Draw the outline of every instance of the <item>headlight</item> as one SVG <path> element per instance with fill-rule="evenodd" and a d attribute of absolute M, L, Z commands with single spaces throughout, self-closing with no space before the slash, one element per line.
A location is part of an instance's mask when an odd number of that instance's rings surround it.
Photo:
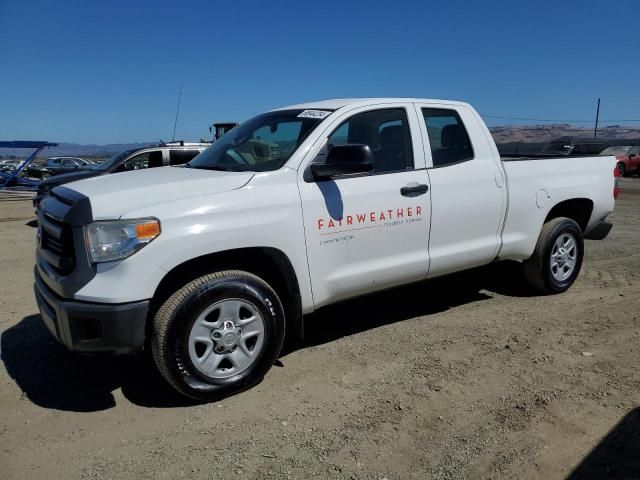
<path fill-rule="evenodd" d="M 85 226 L 85 240 L 90 259 L 94 263 L 108 262 L 123 259 L 135 253 L 156 238 L 161 232 L 159 219 L 151 218 L 107 221 L 97 221 Z"/>

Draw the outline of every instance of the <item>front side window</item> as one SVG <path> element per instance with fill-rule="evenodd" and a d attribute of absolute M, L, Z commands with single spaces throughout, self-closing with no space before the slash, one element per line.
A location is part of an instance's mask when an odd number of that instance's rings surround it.
<path fill-rule="evenodd" d="M 204 169 L 230 171 L 252 171 L 259 172 L 276 170 L 282 167 L 293 154 L 298 147 L 331 111 L 325 111 L 296 109 L 270 112 L 258 116 L 229 131 L 210 147 L 187 164 L 188 167 Z"/>
<path fill-rule="evenodd" d="M 136 155 L 130 158 L 124 162 L 117 168 L 117 172 L 121 172 L 142 169 L 149 168 L 149 154 L 150 153 L 146 152 L 141 154 Z"/>
<path fill-rule="evenodd" d="M 352 144 L 363 144 L 369 146 L 374 156 L 374 166 L 373 173 L 381 173 L 413 169 L 413 157 L 409 126 L 405 110 L 398 108 L 372 111 L 355 115 L 340 125 L 330 136 L 328 140 L 329 146 Z"/>
<path fill-rule="evenodd" d="M 473 159 L 474 157 L 472 146 L 465 128 L 457 112 L 452 110 L 423 108 L 422 111 L 427 130 L 432 155 L 433 165 L 435 167 L 443 166 Z"/>
<path fill-rule="evenodd" d="M 63 167 L 68 168 L 72 168 L 77 167 L 77 165 L 74 160 L 69 159 L 65 159 L 63 162 Z"/>
<path fill-rule="evenodd" d="M 93 168 L 91 169 L 100 170 L 112 171 L 119 162 L 136 151 L 135 149 L 124 151 L 113 156 L 107 160 L 99 164 L 91 167 Z"/>
<path fill-rule="evenodd" d="M 162 158 L 162 151 L 160 150 L 155 151 L 145 152 L 131 157 L 118 167 L 116 171 L 119 172 L 135 170 L 158 167 L 163 165 Z"/>

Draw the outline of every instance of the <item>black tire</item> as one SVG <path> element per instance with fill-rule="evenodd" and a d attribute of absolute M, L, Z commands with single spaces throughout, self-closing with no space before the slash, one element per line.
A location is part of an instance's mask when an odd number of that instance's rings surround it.
<path fill-rule="evenodd" d="M 564 217 L 560 217 L 551 220 L 544 224 L 541 230 L 533 255 L 524 262 L 524 275 L 527 282 L 537 291 L 548 294 L 556 294 L 566 291 L 574 282 L 580 271 L 584 255 L 584 242 L 581 228 L 575 221 Z M 551 267 L 551 254 L 556 241 L 562 234 L 568 234 L 574 238 L 577 250 L 575 265 L 573 270 L 566 280 L 561 281 L 554 277 Z"/>
<path fill-rule="evenodd" d="M 621 162 L 622 163 L 618 163 L 617 166 L 619 173 L 620 177 L 624 177 L 626 174 L 626 166 L 625 164 Z"/>
<path fill-rule="evenodd" d="M 250 273 L 242 271 L 223 271 L 200 277 L 190 282 L 170 296 L 159 309 L 154 317 L 150 336 L 151 351 L 157 367 L 162 375 L 172 387 L 184 395 L 197 400 L 206 402 L 218 400 L 247 389 L 259 383 L 277 359 L 282 348 L 285 331 L 285 317 L 281 302 L 274 290 L 262 279 Z M 264 341 L 255 361 L 244 370 L 233 376 L 222 379 L 215 379 L 204 375 L 195 368 L 188 352 L 187 342 L 191 328 L 200 313 L 213 304 L 225 299 L 238 299 L 251 303 L 262 315 L 264 326 Z"/>

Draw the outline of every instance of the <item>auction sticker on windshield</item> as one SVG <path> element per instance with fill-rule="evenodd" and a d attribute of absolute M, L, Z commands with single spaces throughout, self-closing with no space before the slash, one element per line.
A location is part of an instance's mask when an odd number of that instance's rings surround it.
<path fill-rule="evenodd" d="M 297 118 L 310 118 L 323 119 L 333 112 L 330 111 L 318 110 L 305 110 L 299 114 Z"/>

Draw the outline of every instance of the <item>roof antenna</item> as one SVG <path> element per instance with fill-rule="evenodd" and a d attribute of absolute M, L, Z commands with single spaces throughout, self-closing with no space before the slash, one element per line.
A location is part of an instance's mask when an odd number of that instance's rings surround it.
<path fill-rule="evenodd" d="M 178 101 L 176 113 L 174 124 L 172 139 L 172 142 L 175 141 L 175 135 L 178 117 L 180 107 L 182 90 L 182 84 L 181 84 L 179 92 L 179 96 Z"/>

